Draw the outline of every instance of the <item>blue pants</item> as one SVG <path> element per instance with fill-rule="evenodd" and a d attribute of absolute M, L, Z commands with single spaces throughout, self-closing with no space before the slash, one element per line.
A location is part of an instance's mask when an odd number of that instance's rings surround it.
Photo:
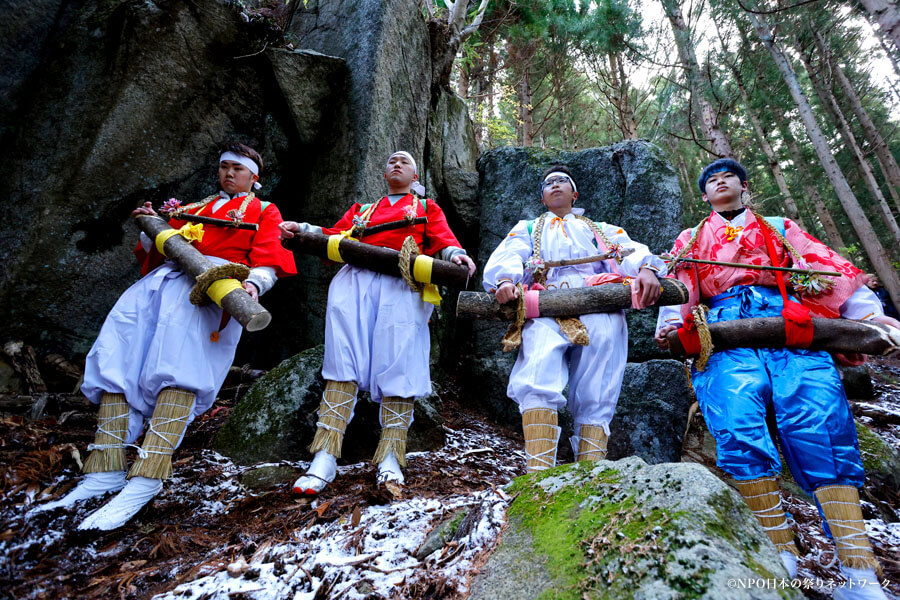
<path fill-rule="evenodd" d="M 692 378 L 698 401 L 707 425 L 717 442 L 718 466 L 739 481 L 777 475 L 782 471 L 778 451 L 769 434 L 766 423 L 767 409 L 774 412 L 783 453 L 795 481 L 808 493 L 827 485 L 863 485 L 865 476 L 859 452 L 855 423 L 833 360 L 827 352 L 790 349 L 763 349 L 739 348 L 714 352 L 703 372 L 693 371 Z M 780 316 L 783 301 L 777 288 L 757 286 L 736 286 L 710 300 L 709 323 L 755 317 Z"/>

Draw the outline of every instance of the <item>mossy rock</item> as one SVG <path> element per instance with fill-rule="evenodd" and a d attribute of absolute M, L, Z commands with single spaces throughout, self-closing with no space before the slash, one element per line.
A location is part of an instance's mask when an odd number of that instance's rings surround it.
<path fill-rule="evenodd" d="M 286 460 L 307 460 L 311 458 L 307 449 L 315 433 L 318 407 L 325 385 L 320 373 L 324 356 L 324 346 L 317 346 L 286 360 L 256 381 L 234 409 L 226 424 L 221 428 L 214 441 L 215 449 L 241 465 Z M 355 415 L 347 429 L 342 457 L 345 463 L 371 459 L 377 444 L 380 430 L 377 404 L 370 402 L 369 394 L 360 392 L 355 410 Z M 407 452 L 439 449 L 443 445 L 445 437 L 442 425 L 440 398 L 434 395 L 416 400 L 414 421 L 409 433 Z"/>
<path fill-rule="evenodd" d="M 550 599 L 711 598 L 718 600 L 745 598 L 802 598 L 800 594 L 791 590 L 730 587 L 729 581 L 788 577 L 776 551 L 741 498 L 701 465 L 674 463 L 649 466 L 636 456 L 618 461 L 584 462 L 518 477 L 506 490 L 516 496 L 509 509 L 509 525 L 498 547 L 473 581 L 471 598 L 508 600 L 530 598 Z"/>
<path fill-rule="evenodd" d="M 857 421 L 856 425 L 860 452 L 867 477 L 879 479 L 886 482 L 894 489 L 900 488 L 900 453 L 888 443 L 885 439 L 865 425 Z"/>

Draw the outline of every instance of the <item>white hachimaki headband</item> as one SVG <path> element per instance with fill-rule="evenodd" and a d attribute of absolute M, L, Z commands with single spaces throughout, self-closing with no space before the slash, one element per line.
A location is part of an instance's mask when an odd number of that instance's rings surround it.
<path fill-rule="evenodd" d="M 573 192 L 577 192 L 577 187 L 572 177 L 566 173 L 560 172 L 550 172 L 544 179 L 541 185 L 541 193 L 543 192 L 544 184 L 546 181 L 552 177 L 557 176 L 565 177 L 572 184 Z"/>
<path fill-rule="evenodd" d="M 220 157 L 219 162 L 228 161 L 238 163 L 246 167 L 255 175 L 259 176 L 259 167 L 256 162 L 250 158 L 231 151 L 225 151 Z M 253 184 L 253 188 L 258 190 L 262 187 L 258 180 Z"/>
<path fill-rule="evenodd" d="M 395 156 L 401 155 L 407 158 L 412 164 L 414 168 L 414 173 L 418 174 L 417 164 L 415 160 L 409 152 L 403 151 L 398 151 L 393 153 L 389 156 L 388 161 L 385 165 L 389 164 L 391 158 Z"/>

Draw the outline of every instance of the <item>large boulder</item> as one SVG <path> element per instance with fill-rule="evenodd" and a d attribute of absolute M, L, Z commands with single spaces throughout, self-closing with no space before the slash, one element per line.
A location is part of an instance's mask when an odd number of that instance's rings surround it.
<path fill-rule="evenodd" d="M 10 39 L 21 40 L 22 67 L 1 81 L 16 127 L 5 130 L 0 155 L 13 177 L 0 205 L 16 218 L 2 221 L 0 234 L 0 315 L 10 335 L 25 339 L 41 351 L 56 350 L 67 356 L 87 351 L 106 313 L 125 288 L 139 276 L 131 252 L 138 235 L 128 215 L 143 200 L 158 204 L 172 195 L 188 202 L 218 190 L 216 174 L 217 144 L 236 138 L 257 148 L 266 160 L 260 196 L 279 205 L 286 215 L 298 215 L 308 205 L 321 205 L 320 199 L 308 197 L 307 180 L 318 169 L 323 141 L 315 133 L 321 123 L 338 121 L 346 73 L 342 59 L 266 51 L 272 34 L 265 24 L 249 22 L 234 3 L 218 0 L 140 2 L 93 0 L 75 3 L 30 3 L 26 20 L 6 19 Z M 244 345 L 257 349 L 246 353 L 273 364 L 305 346 L 302 331 L 282 329 L 248 336 Z M 286 102 L 279 85 L 286 71 L 311 102 L 301 116 Z M 263 300 L 283 327 L 293 307 L 291 299 L 277 288 Z"/>
<path fill-rule="evenodd" d="M 296 46 L 343 58 L 347 63 L 350 74 L 346 98 L 349 117 L 349 152 L 335 158 L 334 169 L 321 175 L 331 200 L 346 210 L 354 201 L 373 202 L 384 194 L 384 167 L 390 153 L 403 148 L 421 159 L 425 145 L 425 137 L 429 118 L 431 71 L 429 38 L 424 19 L 413 3 L 403 0 L 333 0 L 298 9 L 288 33 Z"/>
<path fill-rule="evenodd" d="M 311 457 L 307 449 L 316 430 L 317 411 L 325 384 L 320 374 L 325 348 L 319 346 L 307 350 L 285 361 L 256 381 L 234 409 L 228 420 L 218 433 L 214 443 L 216 449 L 240 464 L 251 464 L 265 462 L 307 460 Z M 353 418 L 346 432 L 346 438 L 353 442 L 345 444 L 342 459 L 351 463 L 372 458 L 377 443 L 380 429 L 377 404 L 371 402 L 367 393 L 360 393 Z M 445 436 L 442 425 L 440 398 L 435 393 L 428 397 L 416 400 L 413 426 L 410 430 L 407 448 L 409 452 L 435 450 L 443 446 Z"/>
<path fill-rule="evenodd" d="M 777 551 L 738 494 L 698 464 L 662 464 L 649 466 L 636 456 L 615 462 L 579 463 L 517 478 L 506 490 L 515 496 L 508 512 L 509 523 L 497 548 L 471 583 L 471 600 L 522 600 L 540 597 L 563 599 L 700 598 L 720 600 L 804 597 L 799 591 L 766 586 L 764 581 L 787 577 Z M 751 581 L 759 584 L 751 588 L 734 583 Z"/>

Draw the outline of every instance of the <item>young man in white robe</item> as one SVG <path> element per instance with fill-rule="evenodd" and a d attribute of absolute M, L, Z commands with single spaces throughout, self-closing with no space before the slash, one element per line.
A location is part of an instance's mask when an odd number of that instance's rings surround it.
<path fill-rule="evenodd" d="M 554 467 L 559 436 L 558 411 L 568 404 L 562 390 L 569 384 L 568 408 L 574 416 L 575 434 L 570 440 L 577 460 L 602 460 L 606 455 L 609 430 L 622 384 L 627 357 L 627 328 L 623 311 L 582 315 L 579 319 L 528 318 L 521 333 L 521 347 L 508 384 L 507 395 L 518 404 L 522 416 L 528 472 Z M 659 277 L 666 276 L 666 265 L 642 244 L 632 241 L 621 227 L 584 218 L 582 209 L 573 206 L 579 195 L 572 173 L 565 166 L 553 166 L 545 172 L 541 184 L 541 198 L 548 211 L 534 221 L 520 221 L 491 255 L 485 267 L 483 285 L 501 304 L 518 300 L 521 293 L 518 285 L 540 284 L 543 288 L 576 288 L 631 278 L 633 306 L 640 308 L 654 303 L 660 295 Z M 617 258 L 584 264 L 546 268 L 544 262 L 593 256 L 607 252 L 617 254 Z"/>

